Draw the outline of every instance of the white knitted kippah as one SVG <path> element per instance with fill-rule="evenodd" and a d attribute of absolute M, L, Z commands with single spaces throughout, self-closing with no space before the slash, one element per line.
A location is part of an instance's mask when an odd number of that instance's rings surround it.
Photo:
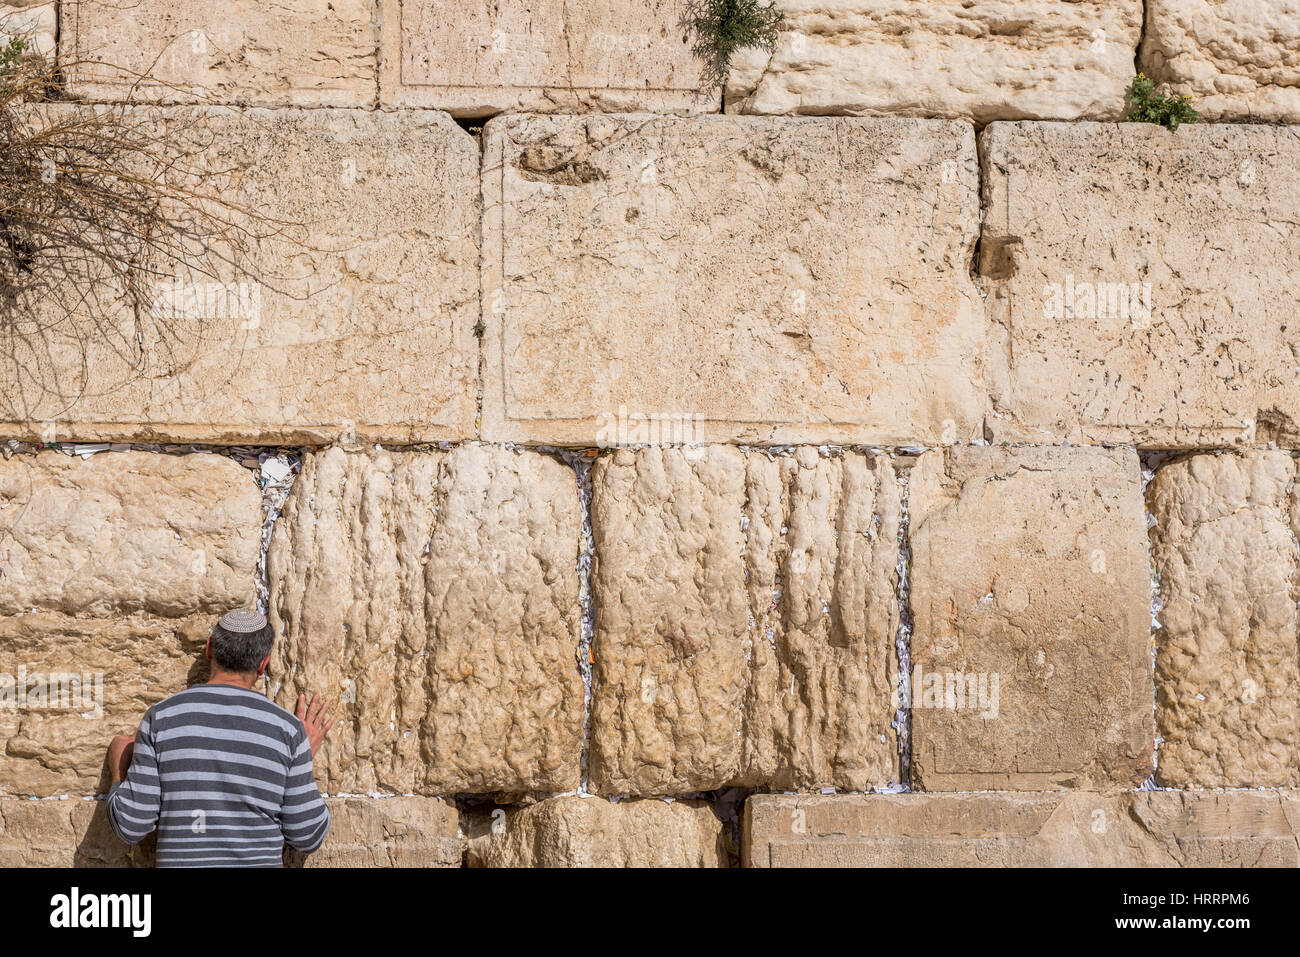
<path fill-rule="evenodd" d="M 237 609 L 228 612 L 219 619 L 218 625 L 231 633 L 252 633 L 260 630 L 268 625 L 264 615 L 256 610 L 244 609 Z"/>

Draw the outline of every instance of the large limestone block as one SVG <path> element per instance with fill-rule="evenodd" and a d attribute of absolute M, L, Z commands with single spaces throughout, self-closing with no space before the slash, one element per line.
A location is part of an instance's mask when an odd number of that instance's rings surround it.
<path fill-rule="evenodd" d="M 0 461 L 0 742 L 0 794 L 93 793 L 100 784 L 105 745 L 113 733 L 133 733 L 146 708 L 207 675 L 201 649 L 217 617 L 227 609 L 253 605 L 262 516 L 261 496 L 249 472 L 227 457 L 208 454 L 102 453 L 86 460 L 47 452 Z"/>
<path fill-rule="evenodd" d="M 460 837 L 456 805 L 440 799 L 407 797 L 388 799 L 326 799 L 333 820 L 324 846 L 308 856 L 286 848 L 285 865 L 292 867 L 460 867 L 465 842 Z M 156 838 L 153 834 L 134 847 L 125 843 L 111 830 L 102 801 L 70 800 L 21 801 L 0 798 L 0 867 L 153 867 Z"/>
<path fill-rule="evenodd" d="M 0 465 L 0 616 L 40 610 L 100 618 L 135 612 L 171 617 L 203 613 L 221 613 L 249 598 L 258 554 L 262 513 L 260 492 L 250 472 L 228 457 L 214 454 L 171 455 L 139 451 L 101 453 L 85 459 L 47 450 L 36 455 L 17 455 Z"/>
<path fill-rule="evenodd" d="M 463 117 L 482 117 L 508 111 L 690 112 L 719 109 L 720 94 L 705 78 L 681 25 L 688 0 L 532 0 L 498 5 L 430 0 L 380 0 L 383 20 L 380 86 L 382 105 L 435 107 Z"/>
<path fill-rule="evenodd" d="M 231 0 L 64 0 L 65 59 L 69 61 L 71 90 L 91 100 L 229 103 L 264 106 L 370 107 L 376 103 L 378 36 L 373 0 L 283 0 L 274 4 Z"/>
<path fill-rule="evenodd" d="M 1147 495 L 1155 522 L 1150 535 L 1161 600 L 1156 660 L 1157 722 L 1160 744 L 1157 783 L 1173 787 L 1279 787 L 1300 785 L 1300 680 L 1297 645 L 1300 633 L 1296 602 L 1300 589 L 1300 551 L 1292 525 L 1300 519 L 1295 460 L 1281 451 L 1256 451 L 1239 454 L 1200 454 L 1158 468 Z"/>
<path fill-rule="evenodd" d="M 58 21 L 57 4 L 51 0 L 4 0 L 0 5 L 0 44 L 11 38 L 20 38 L 28 42 L 27 51 L 49 58 L 56 52 Z"/>
<path fill-rule="evenodd" d="M 485 129 L 483 298 L 486 329 L 483 436 L 491 440 L 610 445 L 652 441 L 839 442 L 951 442 L 981 431 L 983 411 L 982 307 L 968 272 L 979 218 L 971 127 L 957 122 L 903 120 L 624 116 L 572 117 L 507 116 L 492 120 Z"/>
<path fill-rule="evenodd" d="M 236 228 L 186 261 L 212 271 L 209 276 L 162 258 L 145 266 L 129 290 L 97 277 L 67 296 L 57 290 L 0 332 L 0 435 L 63 441 L 71 438 L 322 444 L 337 440 L 403 443 L 466 437 L 473 434 L 477 385 L 478 249 L 477 148 L 447 115 L 424 111 L 276 110 L 171 107 L 126 109 L 128 127 L 178 155 L 187 171 L 204 164 L 210 173 L 178 182 L 223 200 Z M 69 121 L 81 107 L 53 108 L 53 120 Z M 256 207 L 266 218 L 254 221 L 237 210 Z"/>
<path fill-rule="evenodd" d="M 1193 106 L 1208 120 L 1294 123 L 1300 120 L 1300 4 L 1293 0 L 1148 0 L 1145 32 L 1138 63 L 1147 75 L 1162 83 L 1168 83 L 1173 92 L 1193 97 Z"/>
<path fill-rule="evenodd" d="M 1149 791 L 1106 796 L 1085 792 L 860 795 L 826 796 L 754 795 L 747 799 L 743 822 L 743 861 L 747 867 L 909 867 L 932 866 L 989 867 L 1294 867 L 1300 864 L 1300 799 L 1295 792 L 1171 792 Z"/>
<path fill-rule="evenodd" d="M 326 800 L 331 812 L 330 832 L 323 846 L 307 856 L 286 847 L 285 860 L 287 866 L 318 867 L 461 867 L 465 841 L 460 837 L 459 816 L 455 803 L 437 798 L 419 797 L 398 797 L 385 799 L 351 798 Z"/>
<path fill-rule="evenodd" d="M 1142 25 L 1142 0 L 926 0 L 778 0 L 786 19 L 774 51 L 750 48 L 736 55 L 726 88 L 727 112 L 825 114 L 891 114 L 969 119 L 981 124 L 1000 119 L 1120 119 Z"/>
<path fill-rule="evenodd" d="M 269 558 L 272 618 L 279 636 L 271 674 L 280 704 L 291 706 L 301 691 L 342 698 L 339 722 L 317 758 L 317 778 L 329 792 L 420 793 L 564 791 L 579 785 L 584 689 L 577 656 L 581 624 L 578 574 L 581 522 L 575 472 L 551 456 L 468 444 L 450 451 L 346 453 L 337 448 L 308 456 L 273 536 Z"/>
<path fill-rule="evenodd" d="M 55 794 L 91 794 L 108 789 L 103 767 L 107 744 L 114 733 L 133 736 L 146 709 L 169 695 L 209 677 L 203 648 L 217 617 L 216 613 L 167 618 L 138 614 L 113 619 L 79 618 L 58 613 L 34 612 L 0 619 L 0 794 L 44 796 Z M 254 599 L 251 564 L 244 599 L 236 605 L 251 605 Z"/>
<path fill-rule="evenodd" d="M 1139 460 L 1133 451 L 1096 448 L 1000 448 L 975 446 L 923 453 L 909 476 L 912 557 L 911 722 L 913 783 L 924 790 L 1075 788 L 1114 789 L 1139 785 L 1151 772 L 1154 744 L 1149 646 L 1149 581 Z"/>
<path fill-rule="evenodd" d="M 149 836 L 137 846 L 126 845 L 112 830 L 102 800 L 84 800 L 75 799 L 35 801 L 0 799 L 0 867 L 117 867 L 154 867 L 155 837 Z"/>
<path fill-rule="evenodd" d="M 886 786 L 898 778 L 896 736 L 891 726 L 896 673 L 895 634 L 899 619 L 895 591 L 901 493 L 888 457 L 850 453 L 826 458 L 809 446 L 783 457 L 715 445 L 700 449 L 623 450 L 598 460 L 593 473 L 592 522 L 596 553 L 592 584 L 596 607 L 590 760 L 591 788 L 601 793 L 672 794 L 737 785 L 800 789 L 830 786 L 856 790 Z"/>
<path fill-rule="evenodd" d="M 614 803 L 601 798 L 569 796 L 552 798 L 525 808 L 495 811 L 469 842 L 467 863 L 473 867 L 727 867 L 722 822 L 709 804 L 695 801 L 626 800 Z"/>
<path fill-rule="evenodd" d="M 1158 448 L 1259 442 L 1300 443 L 1300 324 L 1294 320 L 1300 286 L 1300 233 L 1290 224 L 1300 219 L 1300 143 L 1289 130 L 1268 127 L 1184 126 L 1176 134 L 1154 125 L 998 123 L 983 131 L 980 144 L 986 175 L 980 270 L 988 282 L 990 429 L 992 440 L 1134 443 Z"/>

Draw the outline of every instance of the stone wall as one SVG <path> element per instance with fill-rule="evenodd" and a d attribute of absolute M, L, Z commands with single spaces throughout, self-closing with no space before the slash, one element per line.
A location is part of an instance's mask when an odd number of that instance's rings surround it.
<path fill-rule="evenodd" d="M 102 750 L 156 699 L 206 677 L 201 645 L 222 610 L 261 602 L 278 635 L 265 692 L 286 707 L 307 690 L 339 699 L 339 722 L 315 764 L 335 815 L 331 838 L 300 866 L 837 866 L 984 865 L 1295 866 L 1300 822 L 1300 184 L 1300 8 L 1264 2 L 777 0 L 786 17 L 772 50 L 742 50 L 719 86 L 692 53 L 679 0 L 437 4 L 420 0 L 295 0 L 272 7 L 218 0 L 0 0 L 0 34 L 24 35 L 66 67 L 65 117 L 112 103 L 218 171 L 223 195 L 291 225 L 254 243 L 251 271 L 269 278 L 214 312 L 209 284 L 151 262 L 154 300 L 186 305 L 148 323 L 120 288 L 96 286 L 73 315 L 19 317 L 0 343 L 0 865 L 150 865 L 151 845 L 126 848 L 104 822 Z M 1120 123 L 1135 64 L 1210 120 L 1180 128 Z"/>

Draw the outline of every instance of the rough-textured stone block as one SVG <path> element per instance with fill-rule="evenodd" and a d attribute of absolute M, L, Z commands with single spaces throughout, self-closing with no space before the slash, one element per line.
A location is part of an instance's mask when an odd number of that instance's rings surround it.
<path fill-rule="evenodd" d="M 207 165 L 208 177 L 179 181 L 231 205 L 258 208 L 267 219 L 251 220 L 229 207 L 218 213 L 234 218 L 233 243 L 212 242 L 213 251 L 201 259 L 212 276 L 185 269 L 175 279 L 175 262 L 151 262 L 132 290 L 91 282 L 72 309 L 56 295 L 0 333 L 0 437 L 117 439 L 317 444 L 339 440 L 408 443 L 473 435 L 477 385 L 478 255 L 477 148 L 447 115 L 423 111 L 380 113 L 350 110 L 246 110 L 176 107 L 127 109 L 128 127 L 188 157 L 181 166 Z M 51 111 L 65 119 L 76 115 L 70 107 Z"/>
<path fill-rule="evenodd" d="M 1001 119 L 1120 119 L 1142 24 L 1142 0 L 1035 0 L 1028 2 L 985 0 L 779 0 L 786 19 L 774 51 L 752 48 L 736 54 L 726 88 L 728 112 L 830 114 L 895 114 L 961 118 L 983 123 Z"/>
<path fill-rule="evenodd" d="M 137 846 L 128 845 L 115 835 L 109 824 L 102 800 L 75 799 L 35 801 L 0 799 L 0 867 L 153 867 L 155 837 L 149 836 Z"/>
<path fill-rule="evenodd" d="M 1300 865 L 1300 798 L 1293 792 L 1152 792 L 1131 792 L 1108 797 L 1086 792 L 1068 792 L 830 796 L 752 795 L 746 802 L 742 851 L 745 867 L 912 867 L 916 866 L 1115 867 L 1271 867 Z"/>
<path fill-rule="evenodd" d="M 615 803 L 599 798 L 569 796 L 549 799 L 523 809 L 500 810 L 478 825 L 470 840 L 467 861 L 470 867 L 726 867 L 721 821 L 710 805 L 695 801 L 627 800 Z"/>
<path fill-rule="evenodd" d="M 28 51 L 50 58 L 56 51 L 56 41 L 58 25 L 57 5 L 51 0 L 4 0 L 0 5 L 0 42 L 14 36 L 28 41 Z"/>
<path fill-rule="evenodd" d="M 460 836 L 458 811 L 454 803 L 437 798 L 419 797 L 398 797 L 386 799 L 352 798 L 327 800 L 332 816 L 329 835 L 321 848 L 307 856 L 286 848 L 285 861 L 287 866 L 324 867 L 461 867 L 465 841 Z"/>
<path fill-rule="evenodd" d="M 1156 662 L 1158 732 L 1161 738 L 1157 782 L 1172 787 L 1272 787 L 1300 785 L 1300 680 L 1297 645 L 1300 635 L 1296 598 L 1300 591 L 1300 551 L 1295 534 L 1300 525 L 1300 500 L 1294 459 L 1282 451 L 1254 451 L 1241 454 L 1200 454 L 1158 468 L 1147 495 L 1155 522 L 1150 535 L 1161 600 Z"/>
<path fill-rule="evenodd" d="M 683 433 L 685 441 L 808 442 L 951 442 L 981 430 L 983 309 L 968 273 L 978 226 L 977 171 L 970 126 L 941 120 L 627 116 L 497 117 L 485 127 L 483 296 L 486 333 L 483 434 L 486 439 L 609 445 L 650 441 L 638 416 L 670 418 L 649 427 Z"/>
<path fill-rule="evenodd" d="M 850 453 L 826 458 L 809 446 L 783 457 L 713 445 L 702 449 L 621 450 L 596 462 L 593 480 L 592 521 L 596 552 L 592 586 L 596 607 L 591 745 L 591 788 L 602 793 L 671 794 L 739 785 L 787 788 L 838 787 L 858 790 L 885 786 L 898 777 L 891 693 L 895 687 L 896 575 L 901 493 L 888 457 Z"/>
<path fill-rule="evenodd" d="M 577 110 L 678 112 L 717 111 L 721 94 L 707 82 L 682 28 L 685 0 L 544 0 L 498 5 L 430 0 L 382 0 L 383 44 L 380 87 L 383 105 L 436 107 L 464 117 L 481 117 L 503 112 Z"/>
<path fill-rule="evenodd" d="M 110 620 L 78 617 L 48 612 L 34 612 L 0 619 L 0 794 L 36 795 L 97 793 L 108 789 L 103 767 L 107 744 L 113 734 L 133 735 L 145 711 L 156 702 L 209 676 L 203 649 L 218 614 L 199 614 L 173 619 L 139 614 Z M 237 605 L 251 605 L 254 599 L 251 564 L 244 597 Z M 31 698 L 34 689 L 50 687 L 52 700 Z M 27 687 L 25 706 L 16 699 L 18 685 Z"/>
<path fill-rule="evenodd" d="M 447 452 L 345 453 L 337 448 L 307 457 L 272 539 L 270 555 L 271 611 L 278 638 L 272 672 L 281 705 L 291 706 L 300 691 L 342 696 L 340 719 L 317 759 L 317 778 L 328 791 L 419 793 L 565 791 L 578 785 L 584 691 L 577 655 L 581 622 L 577 568 L 582 524 L 574 471 L 546 455 L 470 444 Z"/>
<path fill-rule="evenodd" d="M 376 104 L 378 36 L 374 0 L 284 0 L 273 4 L 223 0 L 64 0 L 65 58 L 71 62 L 71 90 L 91 100 L 118 100 L 130 97 L 133 101 L 233 103 L 242 105 L 364 107 Z"/>
<path fill-rule="evenodd" d="M 100 783 L 105 746 L 113 733 L 133 733 L 146 708 L 207 674 L 202 648 L 217 616 L 230 608 L 253 605 L 262 513 L 260 493 L 249 472 L 226 457 L 204 454 L 102 453 L 85 461 L 52 452 L 0 461 L 0 742 L 0 793 L 42 795 L 65 792 L 92 793 Z"/>
<path fill-rule="evenodd" d="M 327 799 L 332 817 L 330 832 L 323 847 L 307 856 L 286 848 L 285 865 L 293 867 L 461 867 L 464 843 L 460 836 L 456 805 L 440 799 L 407 797 L 388 799 Z M 24 801 L 0 798 L 0 867 L 153 867 L 156 836 L 150 835 L 137 846 L 128 845 L 113 833 L 101 801 L 73 800 Z"/>
<path fill-rule="evenodd" d="M 1175 134 L 1153 124 L 995 124 L 984 131 L 979 141 L 987 175 L 980 269 L 989 284 L 989 382 L 993 400 L 992 440 L 1132 443 L 1157 447 L 1263 442 L 1300 443 L 1300 324 L 1294 320 L 1300 286 L 1300 234 L 1288 225 L 1300 218 L 1300 142 L 1290 130 L 1266 127 L 1184 126 Z"/>
<path fill-rule="evenodd" d="M 913 784 L 926 790 L 1073 788 L 1118 788 L 1139 785 L 1152 771 L 1154 742 L 1149 644 L 1149 580 L 1139 459 L 1133 451 L 1092 448 L 1000 448 L 976 446 L 924 452 L 908 477 L 912 556 L 911 723 Z"/>
<path fill-rule="evenodd" d="M 138 451 L 100 453 L 87 459 L 47 451 L 34 455 L 17 455 L 0 465 L 0 616 L 40 610 L 100 618 L 135 612 L 171 617 L 202 613 L 221 613 L 249 598 L 260 543 L 261 496 L 252 474 L 229 457 L 213 454 L 170 455 Z"/>
<path fill-rule="evenodd" d="M 1145 32 L 1138 62 L 1148 77 L 1169 85 L 1175 93 L 1193 96 L 1193 105 L 1205 119 L 1296 123 L 1300 119 L 1300 6 L 1295 0 L 1148 0 Z"/>

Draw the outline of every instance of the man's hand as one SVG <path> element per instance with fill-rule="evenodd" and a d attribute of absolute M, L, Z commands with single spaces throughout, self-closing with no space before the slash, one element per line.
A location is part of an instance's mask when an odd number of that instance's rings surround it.
<path fill-rule="evenodd" d="M 117 735 L 112 740 L 108 749 L 108 761 L 111 783 L 115 784 L 125 779 L 133 757 L 134 741 L 133 736 Z"/>
<path fill-rule="evenodd" d="M 314 757 L 326 735 L 334 723 L 334 717 L 326 717 L 333 704 L 321 703 L 319 695 L 313 693 L 310 705 L 307 704 L 305 693 L 299 695 L 296 708 L 296 716 L 303 722 L 312 754 Z"/>

